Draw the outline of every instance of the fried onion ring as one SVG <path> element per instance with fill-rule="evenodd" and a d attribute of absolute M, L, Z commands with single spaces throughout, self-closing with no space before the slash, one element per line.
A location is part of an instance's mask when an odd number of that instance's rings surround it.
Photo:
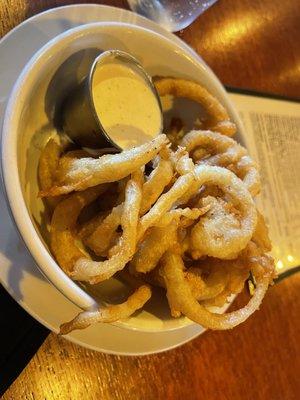
<path fill-rule="evenodd" d="M 257 214 L 254 203 L 249 193 L 240 180 L 233 174 L 225 168 L 215 167 L 210 168 L 219 170 L 216 177 L 216 170 L 211 170 L 211 181 L 208 179 L 202 183 L 217 185 L 229 199 L 233 207 L 241 215 L 237 218 L 225 211 L 223 213 L 223 207 L 218 207 L 216 217 L 213 212 L 212 207 L 205 216 L 196 224 L 191 233 L 191 243 L 193 248 L 203 254 L 223 259 L 232 258 L 247 245 L 253 234 L 257 221 Z M 207 166 L 198 165 L 195 169 L 199 175 L 206 170 Z M 225 226 L 230 229 L 226 231 Z M 219 206 L 219 202 L 214 204 Z"/>
<path fill-rule="evenodd" d="M 50 243 L 51 249 L 58 263 L 65 273 L 71 276 L 73 269 L 74 263 L 85 255 L 82 250 L 80 250 L 76 243 L 76 237 L 74 234 L 78 217 L 82 209 L 87 205 L 94 201 L 96 198 L 107 190 L 108 185 L 105 184 L 93 187 L 81 192 L 75 193 L 71 195 L 56 206 L 52 217 L 50 233 Z"/>
<path fill-rule="evenodd" d="M 92 218 L 80 226 L 80 227 L 78 231 L 78 236 L 81 240 L 85 241 L 97 228 L 103 221 L 105 217 L 106 212 L 100 212 Z"/>
<path fill-rule="evenodd" d="M 223 271 L 225 277 L 223 290 L 214 297 L 209 299 L 203 299 L 202 304 L 206 306 L 211 306 L 222 307 L 228 300 L 231 295 L 240 293 L 243 290 L 245 282 L 249 276 L 252 265 L 248 257 L 240 256 L 234 260 L 229 260 L 209 259 L 206 261 L 209 265 L 209 268 L 221 271 Z"/>
<path fill-rule="evenodd" d="M 210 207 L 208 206 L 204 206 L 206 207 L 196 208 L 179 208 L 172 210 L 171 210 L 162 216 L 161 219 L 154 224 L 157 227 L 164 227 L 168 225 L 173 221 L 171 220 L 177 220 L 181 219 L 180 225 L 182 226 L 191 221 L 193 222 L 208 211 Z"/>
<path fill-rule="evenodd" d="M 161 228 L 159 227 L 153 227 L 149 229 L 149 231 L 142 242 L 139 245 L 138 249 L 133 258 L 130 264 L 130 270 L 136 272 L 147 273 L 154 269 L 162 256 L 166 250 L 175 244 L 177 240 L 177 233 L 178 221 L 173 221 L 167 225 Z"/>
<path fill-rule="evenodd" d="M 171 181 L 173 177 L 173 170 L 171 161 L 160 158 L 157 166 L 151 173 L 147 181 L 143 184 L 142 202 L 140 214 L 143 215 L 148 211 L 158 198 L 161 194 L 165 188 Z"/>
<path fill-rule="evenodd" d="M 200 104 L 207 113 L 209 118 L 204 124 L 205 129 L 209 129 L 223 134 L 229 136 L 233 136 L 236 131 L 236 127 L 234 123 L 230 121 L 230 118 L 226 110 L 220 102 L 202 86 L 198 83 L 183 79 L 173 78 L 162 78 L 155 82 L 156 89 L 161 97 L 168 95 L 172 95 L 176 97 L 181 97 L 190 99 Z"/>
<path fill-rule="evenodd" d="M 196 180 L 195 176 L 191 173 L 179 177 L 167 193 L 161 195 L 160 197 L 150 210 L 144 216 L 140 218 L 138 230 L 138 241 L 142 237 L 148 228 L 154 225 L 158 221 L 159 221 L 166 212 L 169 211 L 178 198 L 182 196 Z"/>
<path fill-rule="evenodd" d="M 265 252 L 267 252 L 271 251 L 272 247 L 268 232 L 268 229 L 264 218 L 262 214 L 258 211 L 257 212 L 258 218 L 256 228 L 253 235 L 252 240 L 257 246 Z"/>
<path fill-rule="evenodd" d="M 227 272 L 218 266 L 216 267 L 210 267 L 210 271 L 208 277 L 205 279 L 202 277 L 203 273 L 200 268 L 194 267 L 189 268 L 185 273 L 185 277 L 191 289 L 193 295 L 198 301 L 202 300 L 206 300 L 214 298 L 220 294 L 224 289 L 228 280 Z"/>
<path fill-rule="evenodd" d="M 254 161 L 248 156 L 244 155 L 239 161 L 230 168 L 243 182 L 253 197 L 255 197 L 260 191 L 261 186 L 260 177 L 257 167 Z"/>
<path fill-rule="evenodd" d="M 249 240 L 250 240 L 255 228 L 257 219 L 256 210 L 252 199 L 249 193 L 240 180 L 230 171 L 224 168 L 215 166 L 199 165 L 195 167 L 193 172 L 180 176 L 168 192 L 162 195 L 151 209 L 140 220 L 138 238 L 141 238 L 147 229 L 158 221 L 178 200 L 182 196 L 191 188 L 195 191 L 205 184 L 212 185 L 217 185 L 231 200 L 234 205 L 238 207 L 242 214 L 241 227 L 239 231 L 239 235 L 235 235 L 232 239 L 225 244 L 224 254 L 231 252 L 236 252 L 244 248 Z M 199 243 L 201 239 L 198 233 L 202 233 L 201 224 L 198 228 L 194 235 L 195 248 L 202 247 Z M 221 249 L 221 242 L 216 245 Z M 195 237 L 198 236 L 200 240 Z M 233 245 L 234 248 L 230 250 Z"/>
<path fill-rule="evenodd" d="M 101 256 L 106 256 L 107 252 L 110 247 L 112 242 L 116 238 L 117 234 L 116 230 L 121 223 L 121 219 L 123 211 L 123 204 L 120 204 L 112 209 L 111 213 L 105 218 L 101 222 L 91 234 L 90 236 L 85 239 L 84 243 L 98 255 Z"/>
<path fill-rule="evenodd" d="M 234 140 L 217 132 L 197 130 L 199 131 L 194 130 L 186 134 L 180 143 L 180 146 L 185 147 L 188 153 L 192 155 L 193 160 L 210 165 L 226 166 L 239 160 L 242 156 L 246 154 L 246 150 Z M 193 155 L 194 150 L 199 147 L 203 150 L 206 149 L 208 155 L 212 151 L 212 155 L 203 159 L 197 158 Z"/>
<path fill-rule="evenodd" d="M 85 257 L 83 257 L 76 261 L 72 275 L 75 280 L 87 281 L 92 284 L 108 279 L 116 273 L 124 268 L 126 264 L 130 261 L 135 251 L 137 239 L 137 227 L 141 202 L 142 187 L 141 172 L 140 170 L 132 175 L 132 178 L 127 182 L 125 193 L 125 200 L 123 206 L 123 210 L 121 218 L 121 224 L 123 232 L 117 243 L 110 251 L 110 258 L 104 261 L 97 262 Z"/>
<path fill-rule="evenodd" d="M 151 290 L 149 285 L 143 285 L 136 289 L 134 293 L 123 303 L 115 305 L 109 305 L 105 307 L 96 310 L 84 311 L 78 314 L 75 318 L 68 322 L 61 325 L 59 334 L 65 335 L 76 329 L 83 329 L 95 323 L 111 323 L 123 319 L 127 318 L 133 314 L 134 312 L 143 307 L 146 302 L 150 299 L 151 295 Z"/>
<path fill-rule="evenodd" d="M 220 198 L 215 198 L 211 196 L 208 196 L 201 200 L 204 206 L 209 206 L 209 209 L 205 216 L 193 227 L 191 234 L 191 246 L 193 258 L 197 259 L 202 256 L 205 255 L 222 259 L 231 259 L 236 258 L 238 252 L 242 250 L 250 240 L 253 233 L 253 231 L 248 234 L 245 239 L 241 236 L 241 229 L 240 217 L 231 211 L 231 205 L 222 199 Z"/>
<path fill-rule="evenodd" d="M 59 167 L 57 175 L 58 183 L 49 190 L 43 190 L 38 194 L 42 197 L 47 196 L 55 196 L 73 191 L 73 190 L 80 191 L 92 186 L 104 183 L 117 181 L 127 176 L 151 160 L 167 142 L 166 136 L 162 133 L 150 142 L 123 152 L 118 154 L 110 154 L 104 155 L 97 159 L 91 158 L 64 158 Z"/>
<path fill-rule="evenodd" d="M 225 314 L 217 314 L 209 311 L 205 307 L 198 303 L 194 296 L 190 287 L 185 278 L 184 270 L 184 266 L 181 255 L 167 251 L 163 257 L 163 264 L 161 269 L 161 273 L 165 280 L 167 291 L 167 296 L 171 305 L 195 322 L 209 329 L 217 329 L 221 330 L 230 329 L 245 321 L 252 313 L 258 309 L 271 281 L 270 274 L 267 270 L 265 274 L 258 275 L 254 272 L 257 284 L 253 295 L 247 305 L 242 309 Z"/>

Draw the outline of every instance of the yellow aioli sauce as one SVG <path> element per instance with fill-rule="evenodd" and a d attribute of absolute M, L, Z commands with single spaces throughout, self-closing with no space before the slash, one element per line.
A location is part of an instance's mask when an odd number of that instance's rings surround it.
<path fill-rule="evenodd" d="M 161 124 L 161 112 L 156 97 L 142 75 L 123 64 L 118 64 L 117 62 L 101 65 L 95 71 L 92 83 L 92 93 L 94 105 L 97 115 L 105 131 L 114 142 L 123 149 L 131 148 L 146 142 L 154 138 L 160 132 Z"/>

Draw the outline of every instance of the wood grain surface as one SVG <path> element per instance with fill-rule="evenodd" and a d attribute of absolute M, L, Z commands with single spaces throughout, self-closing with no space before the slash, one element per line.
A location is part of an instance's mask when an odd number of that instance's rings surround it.
<path fill-rule="evenodd" d="M 230 399 L 295 400 L 299 398 L 300 388 L 300 318 L 300 274 L 293 276 L 271 288 L 260 310 L 241 326 L 227 332 L 210 332 L 175 350 L 157 355 L 142 357 L 122 357 L 106 355 L 87 350 L 51 334 L 24 370 L 3 396 L 3 400 L 102 399 L 134 400 L 175 399 Z M 192 46 L 209 64 L 225 84 L 237 87 L 247 88 L 294 97 L 300 97 L 300 13 L 299 0 L 219 0 L 214 6 L 196 20 L 190 27 L 179 33 L 180 37 Z M 27 17 L 46 9 L 60 5 L 76 3 L 75 1 L 29 0 L 1 0 L 0 5 L 0 34 L 4 34 Z M 98 3 L 126 7 L 126 1 L 116 0 Z M 242 295 L 237 301 L 236 306 L 243 301 Z"/>

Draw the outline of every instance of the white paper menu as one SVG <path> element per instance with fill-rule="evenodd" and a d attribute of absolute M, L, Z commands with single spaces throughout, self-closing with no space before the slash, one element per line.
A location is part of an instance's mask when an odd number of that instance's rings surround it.
<path fill-rule="evenodd" d="M 272 252 L 276 262 L 276 267 L 279 273 L 290 268 L 300 265 L 300 103 L 283 100 L 278 100 L 249 95 L 230 93 L 230 97 L 236 106 L 244 123 L 247 136 L 244 140 L 250 154 L 259 165 L 262 182 L 262 192 L 257 198 L 257 206 L 265 215 L 273 245 Z"/>

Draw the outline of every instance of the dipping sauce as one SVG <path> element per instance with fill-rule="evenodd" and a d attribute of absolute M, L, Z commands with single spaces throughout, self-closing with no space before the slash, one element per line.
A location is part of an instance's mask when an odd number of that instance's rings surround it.
<path fill-rule="evenodd" d="M 98 66 L 94 73 L 92 84 L 92 94 L 95 111 L 104 130 L 114 143 L 122 149 L 127 149 L 144 143 L 149 141 L 155 137 L 161 132 L 162 118 L 160 107 L 156 97 L 142 74 L 123 63 L 118 63 L 117 61 Z"/>

